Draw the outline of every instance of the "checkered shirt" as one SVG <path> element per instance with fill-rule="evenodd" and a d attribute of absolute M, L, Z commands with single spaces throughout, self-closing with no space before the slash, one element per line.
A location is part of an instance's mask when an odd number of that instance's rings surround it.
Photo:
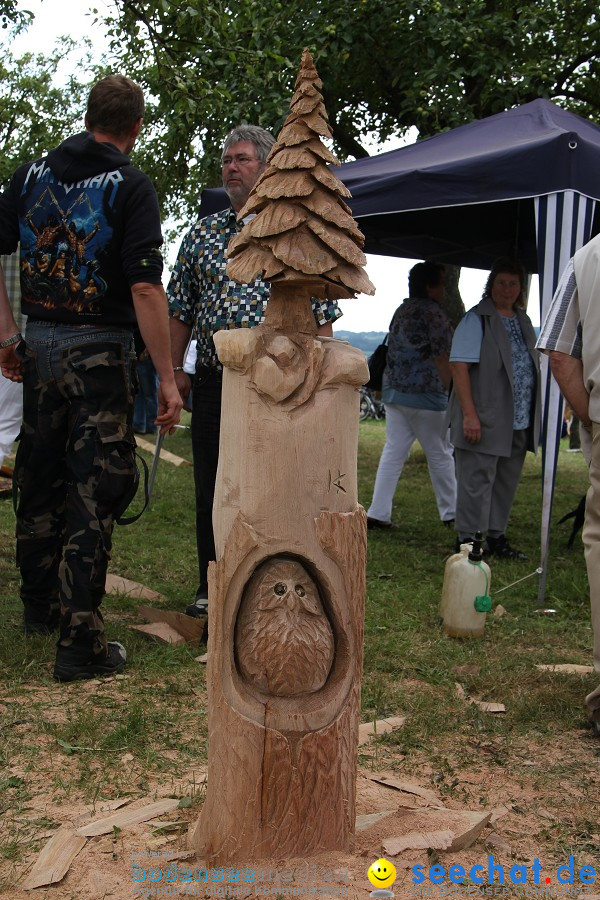
<path fill-rule="evenodd" d="M 0 255 L 0 262 L 2 266 L 8 295 L 15 320 L 20 330 L 23 331 L 26 321 L 26 316 L 22 315 L 21 309 L 20 268 L 19 249 L 11 255 Z"/>
<path fill-rule="evenodd" d="M 578 291 L 574 268 L 573 257 L 563 272 L 549 309 L 543 324 L 536 344 L 536 348 L 543 351 L 559 351 L 579 359 L 582 359 L 582 325 L 579 312 Z"/>
<path fill-rule="evenodd" d="M 212 337 L 218 330 L 254 327 L 262 322 L 269 295 L 269 285 L 260 279 L 247 284 L 241 284 L 228 278 L 226 271 L 227 260 L 225 253 L 230 239 L 239 232 L 235 210 L 229 208 L 198 220 L 183 239 L 167 290 L 170 316 L 192 326 L 197 340 L 197 365 L 221 369 Z M 318 326 L 334 321 L 342 315 L 337 302 L 313 299 L 313 309 Z"/>

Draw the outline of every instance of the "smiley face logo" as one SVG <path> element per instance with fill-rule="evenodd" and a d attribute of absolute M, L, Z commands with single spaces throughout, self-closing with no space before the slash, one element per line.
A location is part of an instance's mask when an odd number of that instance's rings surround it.
<path fill-rule="evenodd" d="M 380 858 L 371 865 L 368 870 L 368 877 L 371 884 L 377 888 L 387 888 L 392 885 L 396 878 L 396 870 L 393 864 L 384 858 Z"/>

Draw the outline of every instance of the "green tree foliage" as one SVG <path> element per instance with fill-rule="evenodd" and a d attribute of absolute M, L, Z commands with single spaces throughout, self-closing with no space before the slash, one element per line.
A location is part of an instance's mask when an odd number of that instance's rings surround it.
<path fill-rule="evenodd" d="M 17 0 L 0 0 L 0 23 L 2 28 L 7 29 L 12 25 L 20 27 L 29 21 L 32 16 L 30 12 L 18 10 L 17 5 Z"/>
<path fill-rule="evenodd" d="M 136 158 L 155 179 L 162 199 L 177 216 L 195 209 L 201 187 L 219 182 L 219 151 L 225 132 L 243 120 L 262 125 L 277 134 L 285 116 L 303 46 L 310 48 L 324 84 L 324 96 L 334 134 L 335 149 L 342 158 L 366 156 L 365 139 L 381 141 L 415 126 L 423 137 L 543 96 L 582 115 L 600 116 L 599 61 L 600 31 L 596 0 L 441 0 L 423 0 L 418 6 L 403 0 L 129 0 L 116 0 L 117 14 L 107 21 L 112 32 L 112 49 L 123 70 L 139 81 L 151 95 L 146 132 Z"/>
<path fill-rule="evenodd" d="M 17 58 L 9 50 L 10 43 L 16 32 L 27 26 L 22 25 L 7 32 L 6 42 L 1 41 L 0 70 L 0 186 L 6 185 L 12 173 L 21 163 L 40 156 L 75 130 L 82 130 L 83 103 L 86 88 L 81 82 L 81 67 L 77 76 L 72 75 L 65 80 L 63 75 L 57 76 L 59 67 L 76 46 L 71 39 L 63 39 L 52 51 L 42 54 L 25 53 Z"/>

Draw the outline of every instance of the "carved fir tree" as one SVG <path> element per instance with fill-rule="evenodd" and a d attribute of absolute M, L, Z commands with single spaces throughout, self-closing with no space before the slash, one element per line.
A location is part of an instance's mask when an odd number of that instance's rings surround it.
<path fill-rule="evenodd" d="M 320 138 L 332 136 L 320 90 L 322 86 L 309 52 L 305 49 L 289 114 L 267 160 L 267 164 L 239 218 L 257 214 L 229 244 L 228 274 L 237 281 L 248 282 L 259 276 L 271 282 L 271 296 L 291 296 L 279 292 L 278 287 L 292 287 L 306 296 L 309 291 L 314 297 L 339 299 L 353 297 L 358 292 L 373 294 L 374 289 L 363 268 L 367 261 L 362 250 L 364 238 L 343 198 L 351 196 L 348 190 L 326 165 L 340 163 L 322 142 Z M 270 300 L 268 310 L 274 308 Z"/>
<path fill-rule="evenodd" d="M 242 216 L 257 213 L 230 244 L 229 276 L 247 282 L 260 274 L 272 283 L 265 322 L 256 328 L 219 331 L 214 339 L 224 370 L 220 453 L 213 515 L 217 561 L 209 567 L 209 635 L 207 681 L 209 708 L 209 765 L 207 795 L 200 819 L 190 834 L 190 843 L 207 865 L 239 865 L 261 859 L 307 856 L 323 850 L 347 850 L 355 822 L 355 785 L 362 657 L 367 517 L 357 502 L 358 387 L 369 378 L 364 354 L 344 342 L 318 337 L 310 297 L 342 298 L 373 289 L 363 270 L 362 237 L 341 195 L 348 192 L 325 164 L 335 160 L 319 139 L 330 133 L 319 89 L 321 85 L 309 55 L 305 51 L 290 114 Z"/>

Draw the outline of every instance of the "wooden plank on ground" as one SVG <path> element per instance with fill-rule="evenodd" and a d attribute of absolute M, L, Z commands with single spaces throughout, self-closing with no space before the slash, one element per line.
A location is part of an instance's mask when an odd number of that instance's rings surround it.
<path fill-rule="evenodd" d="M 442 802 L 434 792 L 415 783 L 396 778 L 392 773 L 381 772 L 376 775 L 370 776 L 370 780 L 399 791 L 417 796 L 421 798 L 434 807 L 444 808 Z"/>
<path fill-rule="evenodd" d="M 187 643 L 200 643 L 204 629 L 206 617 L 192 617 L 180 612 L 169 610 L 156 609 L 151 607 L 138 607 L 138 615 L 152 623 L 165 623 L 179 633 Z"/>
<path fill-rule="evenodd" d="M 594 674 L 594 666 L 575 664 L 536 664 L 536 669 L 560 674 L 574 674 L 581 675 Z"/>
<path fill-rule="evenodd" d="M 40 853 L 32 869 L 23 883 L 23 890 L 32 890 L 39 887 L 60 882 L 67 872 L 72 862 L 86 843 L 86 837 L 79 834 L 71 828 L 60 828 L 46 844 Z"/>
<path fill-rule="evenodd" d="M 96 836 L 109 833 L 116 827 L 122 830 L 174 810 L 178 807 L 179 801 L 174 798 L 167 798 L 138 808 L 121 811 L 111 816 L 97 820 L 77 829 L 77 834 L 86 837 Z"/>
<path fill-rule="evenodd" d="M 390 732 L 395 728 L 401 727 L 406 721 L 407 716 L 401 716 L 397 717 L 392 717 L 374 722 L 366 722 L 359 725 L 359 746 L 369 742 L 372 737 L 379 736 Z"/>
<path fill-rule="evenodd" d="M 177 467 L 188 466 L 192 465 L 191 461 L 180 457 L 161 447 L 160 454 L 160 459 Z M 155 444 L 136 436 L 136 443 L 138 447 L 154 455 L 155 448 Z"/>
<path fill-rule="evenodd" d="M 185 637 L 169 625 L 165 623 L 156 623 L 143 625 L 134 625 L 130 624 L 129 628 L 159 642 L 170 644 L 181 644 L 186 643 Z"/>
<path fill-rule="evenodd" d="M 408 849 L 421 849 L 432 848 L 453 853 L 467 849 L 476 841 L 491 818 L 491 812 L 446 809 L 442 810 L 422 809 L 408 812 L 396 823 L 397 833 L 384 839 L 382 845 L 386 855 L 394 856 Z"/>
<path fill-rule="evenodd" d="M 154 602 L 163 602 L 166 598 L 159 593 L 137 582 L 133 581 L 112 573 L 108 573 L 106 580 L 106 585 L 105 589 L 107 594 L 116 594 L 123 595 Z"/>

